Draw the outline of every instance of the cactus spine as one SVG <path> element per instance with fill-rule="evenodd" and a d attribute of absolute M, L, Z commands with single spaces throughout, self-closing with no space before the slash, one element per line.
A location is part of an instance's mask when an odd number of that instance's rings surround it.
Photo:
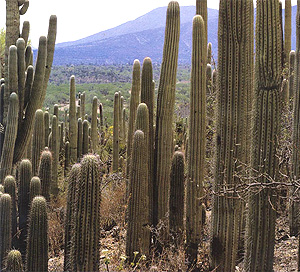
<path fill-rule="evenodd" d="M 41 196 L 36 196 L 32 201 L 29 218 L 28 237 L 27 243 L 26 266 L 26 271 L 39 272 L 48 272 L 48 224 L 47 207 L 45 198 Z"/>
<path fill-rule="evenodd" d="M 45 134 L 44 121 L 44 114 L 42 110 L 37 110 L 35 114 L 34 128 L 33 132 L 32 147 L 32 159 L 33 175 L 37 175 L 38 173 L 40 158 L 41 153 L 45 146 L 45 137 L 44 132 Z"/>
<path fill-rule="evenodd" d="M 173 150 L 173 115 L 175 103 L 175 96 L 176 78 L 178 55 L 180 28 L 180 10 L 178 2 L 174 1 L 171 1 L 168 6 L 167 11 L 163 57 L 161 68 L 160 82 L 158 90 L 156 122 L 155 143 L 155 152 L 154 165 L 155 183 L 153 186 L 156 188 L 154 204 L 155 223 L 164 218 L 169 210 L 169 195 L 170 173 L 170 169 Z"/>
<path fill-rule="evenodd" d="M 99 249 L 100 227 L 100 203 L 101 195 L 100 188 L 101 184 L 100 169 L 100 162 L 97 156 L 91 155 L 85 155 L 81 162 L 81 167 L 80 178 L 78 182 L 78 188 L 76 200 L 76 214 L 74 224 L 74 232 L 71 253 L 71 261 L 73 265 L 72 271 L 99 271 Z"/>
<path fill-rule="evenodd" d="M 204 190 L 203 186 L 204 180 L 205 159 L 206 131 L 206 65 L 206 44 L 203 38 L 205 34 L 204 21 L 200 15 L 196 15 L 193 20 L 193 31 L 192 64 L 191 79 L 190 102 L 189 146 L 187 156 L 188 154 L 188 170 L 187 193 L 187 207 L 186 222 L 187 244 L 187 254 L 190 265 L 195 263 L 197 259 L 198 245 L 199 244 L 202 231 L 204 219 L 202 218 L 201 205 L 201 199 L 204 194 Z"/>
<path fill-rule="evenodd" d="M 11 248 L 11 244 L 12 232 L 11 234 L 12 226 L 12 203 L 11 196 L 8 194 L 2 194 L 0 198 L 0 219 L 1 217 L 0 224 L 0 270 L 2 270 L 4 262 L 4 260 L 8 252 Z"/>
<path fill-rule="evenodd" d="M 45 198 L 49 203 L 50 199 L 50 189 L 52 182 L 52 155 L 48 148 L 44 148 L 46 149 L 41 153 L 40 160 L 39 171 L 38 175 L 40 179 L 41 183 L 41 195 L 45 197 Z"/>
<path fill-rule="evenodd" d="M 170 209 L 169 214 L 170 228 L 170 232 L 179 243 L 182 242 L 184 231 L 184 193 L 185 189 L 184 178 L 184 156 L 182 152 L 176 151 L 173 156 L 171 169 L 170 184 L 170 204 L 169 202 Z"/>
<path fill-rule="evenodd" d="M 145 170 L 146 158 L 145 154 L 146 148 L 144 133 L 140 130 L 138 130 L 134 133 L 132 152 L 132 162 L 130 172 L 130 195 L 128 207 L 128 227 L 126 239 L 126 255 L 129 256 L 129 260 L 132 261 L 134 257 L 134 252 L 136 251 L 149 257 L 150 238 L 149 219 L 149 208 L 148 193 L 147 174 Z"/>
<path fill-rule="evenodd" d="M 217 99 L 218 103 L 217 124 L 217 144 L 215 168 L 215 179 L 214 190 L 217 194 L 213 196 L 211 255 L 213 265 L 217 271 L 234 271 L 237 262 L 238 246 L 241 242 L 240 239 L 244 207 L 242 200 L 238 198 L 235 192 L 235 188 L 244 181 L 237 177 L 245 175 L 243 166 L 242 165 L 249 162 L 250 153 L 248 152 L 249 148 L 248 118 L 250 113 L 247 109 L 251 107 L 251 99 L 253 91 L 253 20 L 254 14 L 253 1 L 249 0 L 241 1 L 231 1 L 221 0 L 219 11 L 219 49 Z"/>
<path fill-rule="evenodd" d="M 277 177 L 278 171 L 278 160 L 276 156 L 277 141 L 279 132 L 280 108 L 280 88 L 282 80 L 282 38 L 280 25 L 279 6 L 278 0 L 269 0 L 271 1 L 257 0 L 257 7 L 256 30 L 256 47 L 255 70 L 256 83 L 255 87 L 254 106 L 253 143 L 251 153 L 251 169 L 254 169 L 250 175 L 255 178 L 257 183 L 269 183 Z M 249 193 L 247 213 L 245 255 L 245 271 L 272 271 L 275 239 L 275 226 L 276 212 L 273 206 L 276 202 L 272 188 L 258 188 L 259 192 Z M 271 32 L 273 33 L 272 37 L 265 34 Z M 265 52 L 269 52 L 266 56 Z"/>
<path fill-rule="evenodd" d="M 120 109 L 119 102 L 120 104 L 119 94 L 117 91 L 114 96 L 114 105 L 113 124 L 113 163 L 112 161 L 113 167 L 113 172 L 118 172 L 119 166 L 119 113 Z"/>
<path fill-rule="evenodd" d="M 22 257 L 20 251 L 16 250 L 10 250 L 7 255 L 6 261 L 5 264 L 5 271 L 8 272 L 23 272 L 23 266 Z"/>

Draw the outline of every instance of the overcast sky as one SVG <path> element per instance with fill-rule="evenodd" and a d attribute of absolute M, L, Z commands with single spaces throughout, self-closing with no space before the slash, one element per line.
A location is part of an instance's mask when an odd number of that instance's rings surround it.
<path fill-rule="evenodd" d="M 41 0 L 30 0 L 30 5 L 26 14 L 21 17 L 21 21 L 28 20 L 31 26 L 30 36 L 33 46 L 37 47 L 39 36 L 43 35 L 47 35 L 49 17 L 53 14 L 57 15 L 58 21 L 57 43 L 76 40 L 80 39 L 99 32 L 119 25 L 128 21 L 133 20 L 158 7 L 164 6 L 168 5 L 169 0 L 153 0 L 149 1 L 141 0 L 67 0 L 53 0 L 49 1 Z M 0 28 L 5 27 L 5 0 L 0 0 Z M 178 0 L 180 6 L 186 6 L 195 5 L 196 0 Z M 208 8 L 218 8 L 219 0 L 208 0 Z M 297 0 L 292 0 L 292 4 L 295 5 Z"/>

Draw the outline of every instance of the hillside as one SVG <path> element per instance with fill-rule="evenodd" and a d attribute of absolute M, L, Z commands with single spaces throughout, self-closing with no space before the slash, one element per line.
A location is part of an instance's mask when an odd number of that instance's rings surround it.
<path fill-rule="evenodd" d="M 146 56 L 151 57 L 154 63 L 161 63 L 163 47 L 166 7 L 160 7 L 132 21 L 130 21 L 119 26 L 76 41 L 62 43 L 56 45 L 54 65 L 70 65 L 91 64 L 95 65 L 120 64 L 131 64 L 135 58 L 142 60 Z M 179 54 L 179 63 L 190 63 L 191 54 L 192 20 L 195 13 L 195 6 L 181 7 L 181 30 Z M 218 10 L 208 9 L 208 40 L 212 42 L 214 58 L 217 59 L 217 54 Z M 295 49 L 295 24 L 292 24 L 292 48 Z M 296 5 L 292 9 L 292 21 L 295 22 L 296 14 Z"/>

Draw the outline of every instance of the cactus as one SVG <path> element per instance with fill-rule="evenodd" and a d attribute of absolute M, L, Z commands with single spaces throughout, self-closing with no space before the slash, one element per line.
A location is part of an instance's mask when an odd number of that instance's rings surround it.
<path fill-rule="evenodd" d="M 83 125 L 82 120 L 80 117 L 78 120 L 77 128 L 78 128 L 77 145 L 77 157 L 78 161 L 79 161 L 83 153 L 82 151 L 83 147 Z"/>
<path fill-rule="evenodd" d="M 184 227 L 184 196 L 185 188 L 184 190 L 185 185 L 184 178 L 184 156 L 182 152 L 176 151 L 173 156 L 171 169 L 170 180 L 170 191 L 169 210 L 170 234 L 173 235 L 177 242 L 181 243 L 183 241 Z"/>
<path fill-rule="evenodd" d="M 74 232 L 71 251 L 71 262 L 73 266 L 72 271 L 99 271 L 99 257 L 100 219 L 100 204 L 101 194 L 100 189 L 101 185 L 100 166 L 100 160 L 95 155 L 87 155 L 82 158 L 81 165 L 80 178 L 78 181 L 78 189 L 76 199 L 76 208 L 75 206 L 76 213 L 74 221 Z"/>
<path fill-rule="evenodd" d="M 12 226 L 12 200 L 10 195 L 8 194 L 2 194 L 0 198 L 0 219 L 1 217 L 0 224 L 0 270 L 2 271 L 4 260 L 8 252 L 11 248 L 11 244 L 12 232 L 11 234 Z"/>
<path fill-rule="evenodd" d="M 14 249 L 9 251 L 6 258 L 5 267 L 4 271 L 9 272 L 23 272 L 23 266 L 22 257 L 20 251 Z"/>
<path fill-rule="evenodd" d="M 218 58 L 217 113 L 216 146 L 215 168 L 214 175 L 215 179 L 214 190 L 216 193 L 213 198 L 211 253 L 212 264 L 216 271 L 234 271 L 237 262 L 238 246 L 242 243 L 241 238 L 241 229 L 243 221 L 244 204 L 242 200 L 238 198 L 235 192 L 235 187 L 245 182 L 238 177 L 245 176 L 243 164 L 248 164 L 250 155 L 249 151 L 249 127 L 248 120 L 250 112 L 248 111 L 252 103 L 251 99 L 253 91 L 253 63 L 254 59 L 253 48 L 253 25 L 254 9 L 252 0 L 238 1 L 231 1 L 221 0 L 219 11 L 219 34 L 218 38 L 219 54 Z M 232 58 L 227 58 L 229 53 Z"/>
<path fill-rule="evenodd" d="M 64 168 L 66 174 L 70 165 L 70 146 L 69 141 L 66 141 L 65 146 L 65 159 Z"/>
<path fill-rule="evenodd" d="M 119 106 L 120 106 L 119 113 L 119 133 L 120 143 L 124 143 L 125 142 L 124 133 L 125 131 L 124 130 L 123 123 L 124 125 L 123 120 L 124 122 L 123 117 L 124 100 L 124 99 L 123 95 L 122 97 L 119 91 L 119 97 L 120 101 Z"/>
<path fill-rule="evenodd" d="M 136 116 L 136 112 L 140 99 L 140 64 L 139 60 L 135 59 L 133 65 L 132 80 L 132 84 L 130 97 L 129 118 L 128 124 L 127 141 L 127 155 L 126 164 L 127 162 L 126 169 L 126 177 L 128 180 L 129 176 L 131 159 L 132 143 L 134 131 L 135 120 Z M 127 183 L 126 195 L 128 196 L 129 191 L 128 189 L 128 185 Z"/>
<path fill-rule="evenodd" d="M 282 80 L 282 38 L 280 26 L 279 5 L 278 0 L 269 0 L 271 1 L 257 0 L 257 6 L 256 29 L 256 39 L 255 76 L 256 79 L 253 114 L 254 112 L 251 158 L 251 175 L 258 184 L 270 183 L 277 178 L 278 172 L 278 159 L 276 155 L 277 143 L 279 134 L 280 106 L 280 88 Z M 273 262 L 275 238 L 275 227 L 276 211 L 274 208 L 276 201 L 272 187 L 266 188 L 258 188 L 258 192 L 249 193 L 248 202 L 245 245 L 245 271 L 273 271 Z M 273 33 L 272 37 L 265 34 L 271 32 Z M 265 54 L 266 50 L 270 53 Z"/>
<path fill-rule="evenodd" d="M 149 116 L 149 141 L 148 139 L 149 147 L 149 174 L 150 172 L 149 181 L 149 201 L 150 211 L 151 223 L 153 224 L 153 194 L 154 190 L 153 185 L 154 174 L 153 176 L 154 168 L 154 111 L 154 95 L 155 84 L 153 80 L 153 72 L 152 63 L 151 59 L 148 57 L 143 60 L 141 83 L 141 102 L 146 104 L 148 108 Z"/>
<path fill-rule="evenodd" d="M 289 60 L 289 56 L 291 49 L 291 35 L 292 27 L 291 29 L 292 11 L 291 0 L 285 0 L 285 14 L 284 33 L 284 64 L 287 64 Z"/>
<path fill-rule="evenodd" d="M 58 186 L 58 173 L 59 155 L 59 151 L 58 147 L 59 139 L 58 122 L 58 118 L 54 115 L 52 118 L 52 141 L 51 148 L 53 161 L 52 159 L 52 184 L 51 182 L 50 192 L 55 196 L 59 195 L 58 194 L 59 189 Z"/>
<path fill-rule="evenodd" d="M 33 177 L 32 178 L 30 184 L 30 203 L 34 198 L 34 197 L 42 195 L 41 194 L 41 181 L 39 177 L 35 176 Z"/>
<path fill-rule="evenodd" d="M 83 124 L 83 136 L 82 147 L 83 145 L 82 150 L 82 154 L 84 155 L 88 153 L 89 151 L 89 133 L 88 135 L 89 127 L 89 122 L 86 120 L 84 120 L 82 124 Z"/>
<path fill-rule="evenodd" d="M 0 183 L 2 183 L 4 179 L 7 175 L 11 174 L 13 162 L 13 153 L 17 134 L 18 122 L 18 97 L 16 93 L 12 93 L 10 96 L 9 103 L 8 115 L 3 146 L 3 147 L 0 164 Z"/>
<path fill-rule="evenodd" d="M 100 131 L 102 134 L 103 130 L 103 106 L 101 102 L 99 105 L 99 111 L 100 125 Z"/>
<path fill-rule="evenodd" d="M 294 94 L 293 90 L 294 88 L 294 83 L 295 75 L 294 77 L 295 61 L 295 52 L 293 49 L 289 54 L 289 74 L 288 78 L 289 82 L 289 97 L 290 99 L 293 98 Z"/>
<path fill-rule="evenodd" d="M 196 0 L 196 15 L 200 15 L 203 19 L 204 23 L 205 35 L 203 36 L 205 39 L 204 41 L 206 45 L 207 43 L 207 19 L 208 21 L 207 12 L 207 0 Z M 209 63 L 208 61 L 207 63 Z"/>
<path fill-rule="evenodd" d="M 204 190 L 205 160 L 206 156 L 205 152 L 206 124 L 206 58 L 206 44 L 203 35 L 205 35 L 204 22 L 200 15 L 196 15 L 193 20 L 193 36 L 192 59 L 191 84 L 190 97 L 190 118 L 189 131 L 188 166 L 187 195 L 186 229 L 187 237 L 187 255 L 190 265 L 194 264 L 197 259 L 198 244 L 199 244 L 203 226 L 203 220 L 201 210 L 201 200 L 204 194 Z"/>
<path fill-rule="evenodd" d="M 23 38 L 25 42 L 25 45 L 28 45 L 28 41 L 30 29 L 30 25 L 29 21 L 24 21 L 23 23 L 21 35 L 21 38 Z"/>
<path fill-rule="evenodd" d="M 149 226 L 150 222 L 149 209 L 148 193 L 147 174 L 144 167 L 148 158 L 145 156 L 146 148 L 144 133 L 140 130 L 138 130 L 134 133 L 132 152 L 132 162 L 130 172 L 130 194 L 128 208 L 128 226 L 126 240 L 126 254 L 129 258 L 130 262 L 132 262 L 134 258 L 134 252 L 136 251 L 149 257 L 150 237 L 150 231 Z"/>
<path fill-rule="evenodd" d="M 300 147 L 300 139 L 299 118 L 300 114 L 299 95 L 300 80 L 299 82 L 300 68 L 300 1 L 298 0 L 297 3 L 296 29 L 296 51 L 294 55 L 295 63 L 293 74 L 294 81 L 293 92 L 294 99 L 293 112 L 293 137 L 292 139 L 293 143 L 292 166 L 292 176 L 295 180 L 299 179 L 300 175 L 300 162 L 299 158 L 300 152 L 299 145 Z M 290 234 L 295 235 L 299 232 L 300 224 L 299 216 L 300 206 L 297 201 L 291 201 L 289 212 L 289 216 Z M 294 197 L 300 196 L 296 187 L 290 189 L 291 190 L 290 194 Z"/>
<path fill-rule="evenodd" d="M 76 109 L 76 101 L 75 103 L 76 97 L 75 80 L 75 76 L 71 76 L 70 81 L 70 97 L 69 116 L 69 132 L 70 152 L 70 162 L 73 163 L 77 161 L 77 128 Z"/>
<path fill-rule="evenodd" d="M 32 148 L 32 159 L 33 175 L 37 175 L 38 173 L 39 166 L 41 153 L 42 151 L 45 147 L 45 137 L 44 132 L 45 134 L 44 121 L 44 114 L 42 110 L 37 110 L 35 114 L 34 128 L 33 131 Z"/>
<path fill-rule="evenodd" d="M 161 68 L 160 81 L 158 89 L 157 108 L 156 121 L 155 144 L 154 171 L 155 177 L 155 181 L 153 185 L 155 189 L 154 200 L 154 215 L 157 215 L 154 221 L 155 225 L 161 219 L 165 217 L 169 209 L 169 195 L 170 173 L 170 169 L 173 150 L 173 117 L 175 102 L 175 96 L 176 78 L 178 55 L 180 28 L 180 10 L 178 2 L 172 1 L 168 4 L 167 13 L 164 44 L 162 65 Z"/>
<path fill-rule="evenodd" d="M 97 122 L 97 111 L 98 107 L 97 102 L 98 104 L 98 99 L 95 95 L 93 98 L 92 107 L 92 113 L 91 130 L 91 135 L 92 149 L 95 153 L 97 151 L 98 143 L 99 142 L 98 139 Z"/>
<path fill-rule="evenodd" d="M 44 133 L 45 141 L 44 139 L 45 143 L 45 146 L 48 146 L 48 140 L 50 132 L 50 118 L 49 113 L 50 112 L 46 111 L 44 113 L 44 127 L 45 131 Z"/>
<path fill-rule="evenodd" d="M 114 96 L 114 105 L 113 124 L 113 168 L 112 166 L 113 172 L 118 172 L 119 166 L 119 113 L 120 109 L 119 102 L 120 102 L 119 98 L 119 94 L 117 91 Z"/>
<path fill-rule="evenodd" d="M 17 80 L 18 92 L 17 92 L 19 100 L 19 122 L 18 122 L 20 125 L 23 118 L 24 111 L 23 113 L 24 106 L 25 90 L 25 75 L 26 77 L 25 70 L 26 70 L 25 63 L 25 41 L 23 38 L 19 38 L 16 43 L 17 49 L 17 74 L 16 72 Z"/>
<path fill-rule="evenodd" d="M 80 104 L 81 114 L 81 118 L 84 118 L 85 114 L 85 96 L 86 98 L 85 92 L 83 92 L 80 97 L 80 102 L 81 100 Z"/>
<path fill-rule="evenodd" d="M 40 160 L 38 175 L 40 179 L 41 183 L 41 195 L 45 197 L 45 198 L 49 203 L 50 199 L 50 189 L 52 182 L 52 155 L 48 148 L 45 148 L 43 152 L 41 153 Z"/>
<path fill-rule="evenodd" d="M 10 176 L 6 176 L 4 180 L 4 192 L 10 195 L 11 196 L 12 208 L 12 232 L 11 230 L 12 238 L 12 246 L 15 247 L 17 246 L 17 206 L 16 208 L 17 200 L 16 193 L 17 187 L 15 178 L 13 176 L 9 175 Z"/>
<path fill-rule="evenodd" d="M 75 209 L 76 201 L 75 201 L 77 186 L 80 176 L 81 165 L 78 163 L 73 165 L 68 178 L 68 186 L 67 201 L 67 205 L 65 221 L 65 234 L 64 249 L 65 247 L 64 254 L 64 271 L 70 271 L 71 269 L 70 251 L 71 249 L 71 238 L 74 234 L 73 230 L 75 213 Z"/>
<path fill-rule="evenodd" d="M 213 64 L 211 63 L 212 61 L 212 44 L 209 42 L 207 46 L 207 64 Z"/>
<path fill-rule="evenodd" d="M 39 272 L 48 272 L 48 225 L 47 206 L 45 198 L 41 196 L 36 196 L 32 201 L 29 218 L 28 235 L 27 245 L 26 264 L 26 271 Z"/>
<path fill-rule="evenodd" d="M 30 161 L 26 159 L 25 159 L 23 160 L 22 160 L 19 166 L 18 173 L 18 200 L 19 222 L 19 233 L 20 231 L 19 240 L 19 249 L 23 256 L 25 255 L 26 249 L 27 226 L 28 221 L 27 221 L 29 213 L 30 205 L 30 183 L 32 176 L 32 165 Z"/>

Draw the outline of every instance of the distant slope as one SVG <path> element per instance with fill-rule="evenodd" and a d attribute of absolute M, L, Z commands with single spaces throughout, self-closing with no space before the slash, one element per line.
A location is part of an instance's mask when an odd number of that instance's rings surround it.
<path fill-rule="evenodd" d="M 119 26 L 93 35 L 76 41 L 63 43 L 56 45 L 54 60 L 54 65 L 62 65 L 97 64 L 95 65 L 133 63 L 134 59 L 140 59 L 141 62 L 147 56 L 151 57 L 153 62 L 157 63 L 161 62 L 162 56 L 166 15 L 166 7 L 161 7 L 154 10 L 132 21 L 130 21 Z M 192 34 L 192 21 L 195 14 L 195 6 L 189 6 L 185 7 L 181 7 L 181 30 L 179 54 L 179 63 L 190 63 L 191 56 Z M 213 48 L 213 54 L 216 61 L 217 55 L 218 10 L 208 9 L 208 41 L 212 42 Z M 295 49 L 295 23 L 293 23 L 292 38 L 292 48 Z M 296 5 L 292 9 L 292 22 L 295 22 L 296 14 Z"/>

